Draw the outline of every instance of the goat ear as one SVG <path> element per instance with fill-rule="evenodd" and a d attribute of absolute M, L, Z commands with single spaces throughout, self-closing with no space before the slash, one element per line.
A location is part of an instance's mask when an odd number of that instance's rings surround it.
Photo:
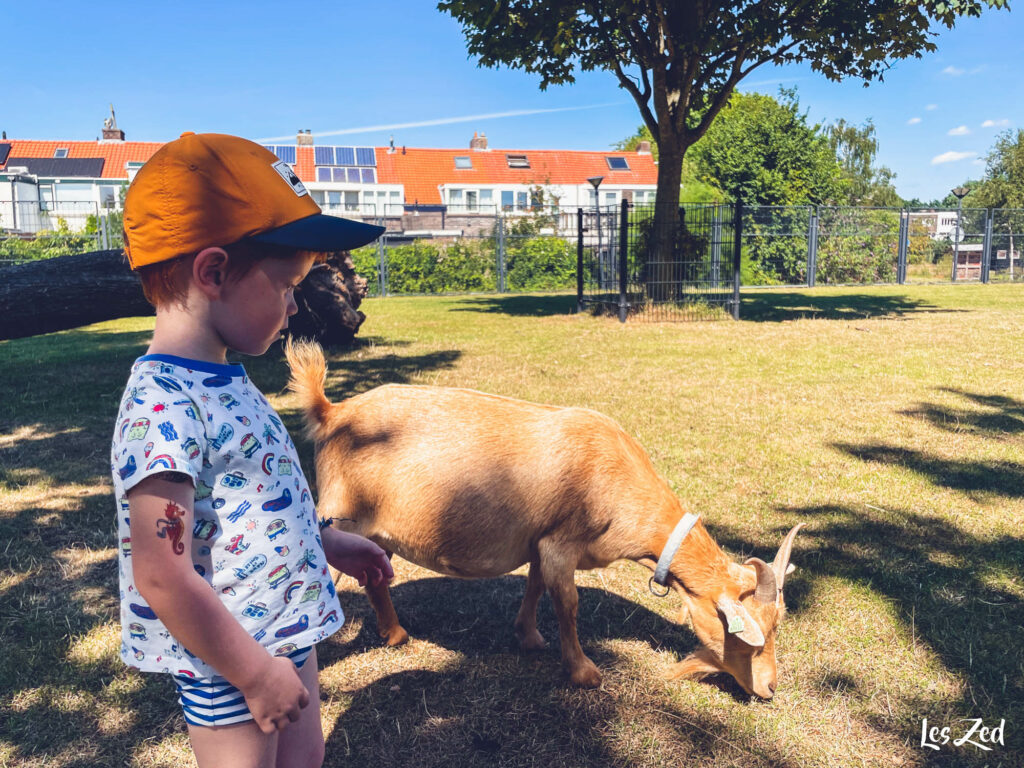
<path fill-rule="evenodd" d="M 727 631 L 752 647 L 762 647 L 765 643 L 765 638 L 759 625 L 744 607 L 737 601 L 723 595 L 716 603 L 718 610 L 725 616 L 727 624 Z"/>
<path fill-rule="evenodd" d="M 791 563 L 787 567 L 786 571 L 786 575 L 792 574 L 797 568 L 796 566 Z"/>
<path fill-rule="evenodd" d="M 672 665 L 666 674 L 666 679 L 675 679 L 680 677 L 697 678 L 723 671 L 715 661 L 714 656 L 708 649 L 702 648 L 689 655 L 682 661 Z"/>

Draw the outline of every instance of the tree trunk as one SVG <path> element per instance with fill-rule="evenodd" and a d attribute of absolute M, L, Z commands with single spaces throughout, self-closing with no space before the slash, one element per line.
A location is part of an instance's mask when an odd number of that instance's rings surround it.
<path fill-rule="evenodd" d="M 680 278 L 676 245 L 679 235 L 679 202 L 683 160 L 685 151 L 677 147 L 674 142 L 664 140 L 664 146 L 660 141 L 656 202 L 650 242 L 650 252 L 647 256 L 648 296 L 655 301 L 668 301 L 675 297 Z"/>
<path fill-rule="evenodd" d="M 0 340 L 20 338 L 69 329 L 107 320 L 153 314 L 153 309 L 145 299 L 137 276 L 131 272 L 120 250 L 108 250 L 58 257 L 0 269 Z M 366 281 L 356 275 L 351 259 L 346 253 L 330 257 L 327 263 L 314 269 L 297 291 L 298 313 L 289 321 L 296 334 L 317 339 L 325 345 L 350 343 L 366 317 L 358 308 L 366 293 Z"/>

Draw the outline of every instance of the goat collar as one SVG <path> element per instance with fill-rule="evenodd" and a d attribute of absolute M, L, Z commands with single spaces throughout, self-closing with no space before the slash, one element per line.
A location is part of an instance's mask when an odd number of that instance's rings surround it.
<path fill-rule="evenodd" d="M 669 592 L 667 581 L 670 564 L 685 538 L 699 520 L 699 515 L 687 512 L 679 521 L 672 532 L 660 556 L 654 573 L 649 582 L 649 587 L 652 593 L 660 597 L 666 596 Z M 654 583 L 666 588 L 665 593 L 659 593 L 654 590 Z"/>

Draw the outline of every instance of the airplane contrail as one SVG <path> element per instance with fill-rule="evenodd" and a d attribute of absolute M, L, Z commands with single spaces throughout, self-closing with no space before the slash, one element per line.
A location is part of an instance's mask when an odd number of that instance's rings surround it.
<path fill-rule="evenodd" d="M 320 137 L 335 136 L 370 132 L 442 125 L 479 120 L 531 115 L 549 113 L 584 110 L 616 106 L 622 106 L 621 101 L 583 106 L 520 110 L 475 115 L 441 118 L 421 121 L 349 128 L 329 131 L 313 132 L 313 136 Z M 285 141 L 295 139 L 294 135 L 281 136 L 255 139 L 259 142 Z"/>

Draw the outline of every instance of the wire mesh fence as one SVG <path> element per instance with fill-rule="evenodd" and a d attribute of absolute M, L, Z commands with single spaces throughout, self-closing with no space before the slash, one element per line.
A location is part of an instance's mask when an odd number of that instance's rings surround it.
<path fill-rule="evenodd" d="M 636 319 L 708 319 L 738 315 L 739 286 L 801 287 L 936 282 L 1024 281 L 1024 209 L 955 209 L 679 204 L 633 204 L 626 199 L 616 206 L 573 207 L 545 205 L 541 197 L 522 195 L 507 205 L 477 200 L 455 205 L 403 205 L 392 202 L 326 205 L 325 212 L 376 223 L 386 228 L 383 238 L 352 253 L 357 272 L 368 282 L 369 296 L 558 291 L 577 291 L 579 307 Z M 121 247 L 121 213 L 92 201 L 43 201 L 33 203 L 0 201 L 0 265 L 81 252 Z"/>

